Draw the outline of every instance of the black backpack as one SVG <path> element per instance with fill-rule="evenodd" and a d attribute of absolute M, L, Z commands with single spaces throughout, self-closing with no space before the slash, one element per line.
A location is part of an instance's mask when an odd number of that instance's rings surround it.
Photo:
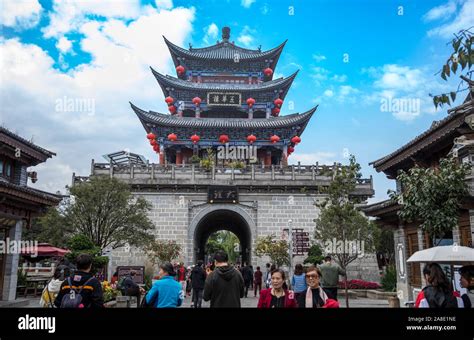
<path fill-rule="evenodd" d="M 72 289 L 72 283 L 70 277 L 67 278 L 70 289 L 69 293 L 63 296 L 61 303 L 60 308 L 84 308 L 84 305 L 82 303 L 83 298 L 81 294 L 83 290 L 83 287 L 87 285 L 94 277 L 92 277 L 85 282 L 77 292 L 73 287 Z"/>

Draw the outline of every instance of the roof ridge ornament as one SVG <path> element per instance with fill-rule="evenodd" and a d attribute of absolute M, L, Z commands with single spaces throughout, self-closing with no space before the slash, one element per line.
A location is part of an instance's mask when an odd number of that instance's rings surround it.
<path fill-rule="evenodd" d="M 222 38 L 223 42 L 228 42 L 230 37 L 230 28 L 226 26 L 222 28 Z"/>

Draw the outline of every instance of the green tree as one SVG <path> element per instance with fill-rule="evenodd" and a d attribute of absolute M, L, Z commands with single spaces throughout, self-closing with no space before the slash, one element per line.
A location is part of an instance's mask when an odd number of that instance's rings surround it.
<path fill-rule="evenodd" d="M 237 246 L 240 242 L 237 236 L 233 233 L 226 230 L 222 230 L 215 233 L 211 234 L 206 244 L 206 254 L 213 254 L 219 250 L 223 250 L 228 254 L 229 262 L 236 263 L 238 259 L 240 254 L 239 250 Z"/>
<path fill-rule="evenodd" d="M 392 265 L 394 260 L 395 254 L 395 248 L 393 231 L 388 229 L 382 230 L 374 235 L 375 237 L 376 252 L 383 255 L 387 262 L 387 266 Z"/>
<path fill-rule="evenodd" d="M 435 107 L 442 106 L 446 104 L 450 105 L 456 98 L 457 93 L 466 90 L 461 88 L 464 83 L 468 83 L 468 90 L 473 84 L 471 79 L 470 81 L 471 69 L 474 62 L 474 50 L 472 47 L 474 40 L 473 31 L 472 33 L 472 28 L 460 30 L 454 37 L 450 43 L 452 47 L 452 51 L 442 68 L 438 73 L 442 79 L 446 80 L 453 75 L 459 70 L 465 73 L 460 76 L 461 80 L 456 91 L 441 94 L 432 96 Z"/>
<path fill-rule="evenodd" d="M 128 185 L 114 178 L 104 177 L 92 177 L 89 182 L 84 182 L 70 188 L 71 202 L 66 206 L 64 216 L 64 225 L 74 230 L 75 233 L 80 233 L 84 235 L 102 250 L 108 247 L 113 249 L 127 245 L 144 246 L 152 242 L 153 238 L 150 232 L 153 228 L 153 224 L 146 214 L 151 208 L 151 204 L 141 197 L 135 198 L 130 191 Z"/>
<path fill-rule="evenodd" d="M 401 205 L 398 215 L 404 220 L 410 222 L 419 221 L 422 229 L 427 232 L 433 238 L 442 239 L 446 232 L 451 231 L 458 224 L 459 210 L 462 200 L 468 193 L 468 188 L 465 178 L 470 171 L 470 164 L 461 164 L 454 158 L 442 158 L 438 167 L 423 168 L 416 165 L 407 172 L 401 171 L 397 177 L 402 189 L 400 193 L 389 191 L 390 197 Z"/>
<path fill-rule="evenodd" d="M 74 229 L 70 226 L 65 224 L 64 215 L 60 208 L 54 207 L 50 207 L 45 215 L 34 219 L 31 228 L 26 229 L 23 235 L 23 239 L 27 240 L 36 241 L 40 243 L 48 243 L 54 246 L 63 248 L 68 242 L 73 235 Z"/>
<path fill-rule="evenodd" d="M 170 262 L 178 258 L 180 254 L 182 249 L 180 245 L 174 240 L 163 240 L 157 239 L 145 246 L 145 251 L 150 261 L 154 264 L 161 264 L 165 262 Z"/>
<path fill-rule="evenodd" d="M 321 263 L 324 257 L 321 247 L 317 244 L 313 244 L 308 251 L 308 257 L 302 262 L 305 264 L 309 263 L 310 264 L 317 265 Z"/>
<path fill-rule="evenodd" d="M 260 257 L 265 256 L 270 257 L 272 263 L 278 267 L 290 264 L 289 257 L 289 247 L 288 243 L 284 240 L 278 240 L 274 234 L 262 237 L 257 237 L 255 245 L 255 254 Z"/>
<path fill-rule="evenodd" d="M 378 232 L 377 227 L 372 223 L 357 209 L 356 204 L 360 203 L 361 199 L 354 194 L 358 181 L 361 177 L 360 166 L 356 161 L 355 157 L 351 154 L 349 166 L 342 166 L 334 169 L 333 179 L 326 191 L 328 196 L 322 203 L 317 205 L 321 210 L 319 217 L 316 219 L 315 238 L 320 243 L 325 245 L 324 250 L 333 255 L 336 261 L 342 269 L 346 270 L 348 265 L 359 257 L 363 247 L 364 253 L 369 253 L 374 251 L 374 234 Z M 347 284 L 346 285 L 346 306 L 349 307 L 347 291 Z M 361 249 L 354 249 L 345 245 L 354 245 Z M 345 277 L 345 282 L 347 283 L 347 277 Z"/>
<path fill-rule="evenodd" d="M 90 240 L 89 238 L 82 234 L 77 234 L 71 238 L 67 244 L 68 248 L 71 252 L 64 256 L 74 264 L 78 255 L 83 254 L 88 254 L 92 256 L 92 266 L 91 273 L 95 274 L 101 269 L 106 268 L 108 261 L 108 257 L 104 256 L 101 256 L 101 249 Z"/>

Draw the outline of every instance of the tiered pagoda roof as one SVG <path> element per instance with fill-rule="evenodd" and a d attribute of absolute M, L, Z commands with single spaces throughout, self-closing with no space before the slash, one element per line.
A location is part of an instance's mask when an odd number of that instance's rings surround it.
<path fill-rule="evenodd" d="M 239 91 L 242 95 L 243 100 L 253 96 L 257 103 L 265 101 L 273 101 L 276 92 L 279 94 L 279 98 L 284 99 L 293 81 L 298 73 L 297 71 L 287 78 L 280 78 L 266 82 L 252 84 L 230 83 L 201 83 L 188 81 L 162 74 L 150 67 L 152 72 L 163 91 L 166 96 L 174 95 L 176 91 L 183 90 L 180 94 L 179 99 L 185 101 L 191 102 L 192 98 L 199 96 L 205 99 L 207 91 L 218 91 L 231 92 Z"/>
<path fill-rule="evenodd" d="M 199 65 L 199 64 L 208 65 L 210 61 L 216 63 L 230 64 L 228 63 L 236 64 L 244 62 L 242 65 L 247 66 L 247 62 L 260 62 L 264 63 L 267 59 L 270 68 L 275 69 L 281 53 L 287 41 L 286 40 L 278 46 L 270 50 L 264 51 L 260 49 L 249 49 L 237 46 L 233 42 L 229 42 L 226 38 L 212 46 L 201 48 L 195 48 L 191 47 L 187 49 L 182 48 L 174 44 L 164 37 L 163 38 L 171 53 L 175 67 L 185 63 Z M 244 69 L 247 72 L 255 70 Z M 236 63 L 237 57 L 239 61 Z M 258 71 L 262 71 L 259 67 Z"/>
<path fill-rule="evenodd" d="M 267 133 L 278 131 L 275 129 L 289 129 L 290 133 L 286 136 L 279 136 L 289 138 L 302 133 L 317 108 L 317 106 L 308 111 L 301 114 L 297 113 L 268 119 L 252 119 L 240 118 L 230 119 L 224 118 L 198 119 L 190 117 L 177 117 L 172 115 L 159 113 L 152 111 L 145 111 L 130 103 L 132 108 L 137 115 L 147 131 L 152 131 L 159 128 L 164 134 L 176 131 L 176 128 L 192 128 L 195 133 L 200 132 L 205 136 L 209 132 L 208 128 L 219 128 L 227 131 L 240 129 L 248 134 L 250 131 L 258 137 L 258 131 L 266 135 L 261 137 L 268 138 Z M 187 138 L 188 136 L 182 136 Z"/>
<path fill-rule="evenodd" d="M 265 157 L 265 165 L 287 162 L 287 156 L 293 152 L 296 145 L 301 141 L 300 137 L 317 108 L 317 106 L 301 114 L 280 115 L 283 102 L 298 72 L 284 78 L 273 79 L 274 71 L 286 41 L 271 50 L 251 49 L 240 47 L 229 41 L 230 29 L 223 27 L 222 41 L 208 47 L 184 49 L 173 44 L 165 38 L 176 68 L 177 77 L 162 74 L 151 68 L 152 72 L 163 92 L 171 114 L 143 110 L 132 104 L 131 106 L 147 132 L 150 143 L 155 151 L 160 153 L 160 162 L 166 160 L 180 164 L 193 154 L 201 156 L 200 150 L 228 143 L 232 145 L 258 145 L 261 157 Z"/>

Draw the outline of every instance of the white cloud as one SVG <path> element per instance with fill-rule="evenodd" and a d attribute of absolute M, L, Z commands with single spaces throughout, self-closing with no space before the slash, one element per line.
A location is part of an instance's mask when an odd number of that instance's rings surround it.
<path fill-rule="evenodd" d="M 318 54 L 313 54 L 312 57 L 316 62 L 320 62 L 327 59 L 326 56 Z"/>
<path fill-rule="evenodd" d="M 454 33 L 458 33 L 460 30 L 465 29 L 471 28 L 474 24 L 474 0 L 466 0 L 464 1 L 460 1 L 461 7 L 456 16 L 449 22 L 445 24 L 435 28 L 428 31 L 428 36 L 439 36 L 445 38 L 452 38 Z M 432 17 L 436 18 L 436 10 L 432 16 Z M 430 12 L 426 13 L 429 14 Z"/>
<path fill-rule="evenodd" d="M 209 44 L 214 43 L 217 38 L 218 34 L 218 27 L 215 23 L 211 23 L 210 25 L 204 28 L 205 34 L 203 41 L 207 44 Z"/>
<path fill-rule="evenodd" d="M 255 39 L 254 40 L 253 34 L 256 32 L 248 26 L 244 26 L 244 27 L 239 36 L 237 39 L 238 42 L 245 46 L 250 46 Z"/>
<path fill-rule="evenodd" d="M 257 0 L 241 0 L 241 5 L 246 8 L 248 8 Z"/>
<path fill-rule="evenodd" d="M 2 0 L 1 3 L 0 19 L 0 23 L 5 26 L 12 27 L 19 29 L 24 29 L 31 28 L 37 25 L 40 19 L 40 15 L 42 8 L 38 0 L 22 0 L 18 1 L 12 0 Z"/>
<path fill-rule="evenodd" d="M 402 90 L 410 91 L 418 88 L 423 80 L 423 76 L 421 70 L 411 68 L 407 66 L 401 66 L 393 64 L 384 65 L 382 70 L 383 72 L 382 77 L 375 82 L 375 86 L 385 89 Z"/>
<path fill-rule="evenodd" d="M 318 66 L 314 66 L 316 67 L 312 67 L 310 76 L 314 81 L 317 86 L 322 86 L 324 82 L 324 85 L 329 85 L 326 83 L 335 82 L 342 83 L 346 81 L 347 81 L 347 76 L 343 74 L 342 75 L 334 74 L 326 68 Z"/>
<path fill-rule="evenodd" d="M 54 11 L 50 16 L 50 24 L 41 30 L 46 38 L 57 37 L 61 36 L 69 32 L 78 30 L 81 26 L 89 21 L 86 15 L 96 15 L 104 17 L 108 19 L 114 18 L 135 19 L 145 12 L 152 10 L 146 7 L 142 10 L 140 6 L 140 0 L 112 0 L 90 1 L 60 0 L 55 0 L 53 6 Z"/>
<path fill-rule="evenodd" d="M 263 15 L 267 15 L 269 13 L 270 9 L 268 4 L 266 2 L 261 8 L 261 12 Z"/>
<path fill-rule="evenodd" d="M 441 19 L 446 20 L 455 12 L 457 8 L 456 1 L 452 0 L 451 0 L 447 3 L 433 8 L 429 11 L 423 16 L 423 20 L 428 22 Z"/>
<path fill-rule="evenodd" d="M 249 46 L 252 42 L 254 39 L 253 37 L 249 35 L 243 34 L 244 35 L 240 35 L 237 40 L 245 46 Z"/>
<path fill-rule="evenodd" d="M 424 113 L 430 114 L 434 113 L 432 100 L 428 93 L 444 93 L 450 85 L 447 82 L 442 84 L 435 81 L 432 75 L 428 70 L 393 64 L 389 64 L 381 67 L 371 67 L 362 71 L 374 79 L 373 85 L 374 91 L 367 95 L 363 96 L 363 103 L 371 105 L 378 105 L 382 114 L 391 113 L 396 119 L 409 122 L 412 121 Z"/>
<path fill-rule="evenodd" d="M 324 95 L 327 97 L 333 97 L 334 95 L 334 91 L 330 90 L 326 90 L 325 92 L 324 90 Z"/>
<path fill-rule="evenodd" d="M 173 7 L 173 3 L 172 0 L 155 0 L 155 6 L 156 4 L 157 8 L 170 9 Z"/>
<path fill-rule="evenodd" d="M 59 51 L 64 54 L 69 52 L 70 51 L 71 51 L 72 46 L 72 42 L 65 37 L 61 37 L 56 44 L 56 49 L 57 47 Z"/>
<path fill-rule="evenodd" d="M 347 76 L 343 74 L 344 75 L 336 75 L 338 74 L 334 75 L 331 79 L 331 80 L 342 83 L 347 81 Z"/>
<path fill-rule="evenodd" d="M 37 144 L 57 153 L 56 157 L 37 168 L 40 180 L 35 186 L 52 191 L 62 188 L 71 181 L 71 169 L 78 175 L 88 175 L 91 157 L 101 162 L 101 155 L 126 148 L 143 155 L 156 163 L 157 157 L 150 149 L 145 137 L 143 128 L 128 104 L 129 99 L 141 108 L 166 112 L 160 89 L 149 70 L 149 65 L 164 73 L 171 73 L 173 69 L 169 53 L 162 39 L 149 39 L 150 32 L 157 36 L 165 35 L 178 44 L 183 45 L 185 39 L 189 38 L 195 13 L 193 8 L 180 8 L 169 11 L 152 9 L 138 18 L 127 23 L 116 19 L 101 21 L 87 20 L 79 31 L 83 37 L 78 42 L 81 50 L 92 55 L 92 63 L 80 65 L 64 73 L 53 67 L 55 62 L 46 51 L 33 44 L 23 44 L 15 39 L 0 40 L 0 65 L 5 81 L 0 82 L 0 100 L 2 104 L 0 123 L 26 137 L 34 135 Z M 71 110 L 65 105 L 59 105 L 72 102 Z"/>

